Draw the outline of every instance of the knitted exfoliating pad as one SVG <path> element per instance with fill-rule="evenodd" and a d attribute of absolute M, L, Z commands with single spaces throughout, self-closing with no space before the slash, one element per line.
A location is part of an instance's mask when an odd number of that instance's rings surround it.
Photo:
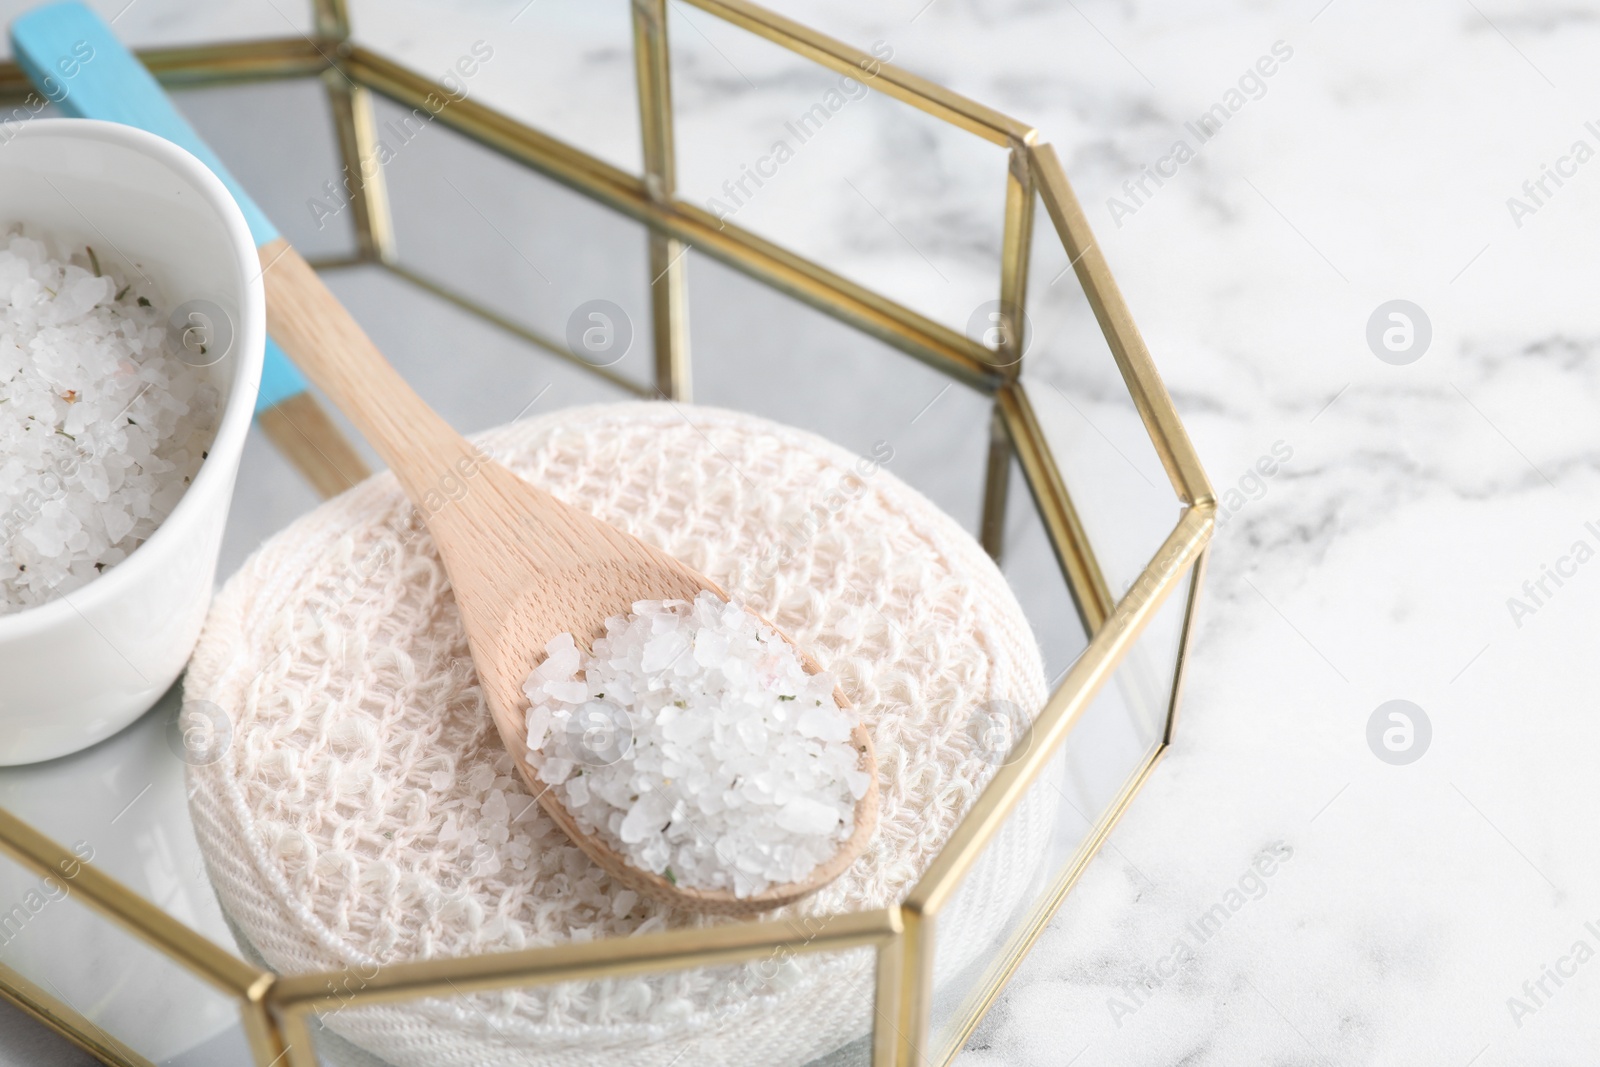
<path fill-rule="evenodd" d="M 389 474 L 381 474 L 318 508 L 263 545 L 218 595 L 185 681 L 185 700 L 214 702 L 231 720 L 232 742 L 218 760 L 190 770 L 193 822 L 221 904 L 254 953 L 277 971 L 342 970 L 352 991 L 386 962 L 511 950 L 725 921 L 678 913 L 620 888 L 555 828 L 517 778 L 479 692 L 449 585 L 430 538 Z M 955 522 L 876 463 L 808 434 L 732 411 L 634 403 L 570 409 L 482 434 L 475 441 L 521 476 L 687 562 L 787 633 L 834 673 L 874 734 L 883 796 L 875 846 L 830 886 L 773 916 L 816 916 L 881 907 L 904 897 L 996 768 L 986 704 L 1003 699 L 1036 715 L 1046 695 L 1039 651 L 1020 608 L 994 564 Z M 639 1063 L 802 1065 L 865 1034 L 871 1025 L 872 954 L 857 949 L 659 975 L 581 982 L 331 1012 L 326 1028 L 400 1067 L 618 1067 Z M 948 977 L 973 962 L 1036 882 L 1054 816 L 1033 789 L 969 875 L 978 882 L 940 916 L 936 974 Z"/>

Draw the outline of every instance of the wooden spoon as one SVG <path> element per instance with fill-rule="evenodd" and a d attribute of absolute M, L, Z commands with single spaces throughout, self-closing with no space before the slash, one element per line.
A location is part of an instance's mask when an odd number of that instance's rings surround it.
<path fill-rule="evenodd" d="M 778 885 L 742 899 L 729 890 L 695 889 L 631 865 L 604 840 L 584 832 L 526 760 L 526 700 L 521 688 L 552 636 L 569 631 L 585 654 L 609 617 L 629 614 L 636 600 L 693 599 L 702 589 L 728 599 L 715 583 L 668 555 L 533 486 L 479 452 L 439 417 L 402 379 L 298 253 L 282 239 L 261 246 L 270 332 L 304 371 L 356 425 L 388 465 L 428 525 L 452 584 L 479 680 L 500 733 L 524 780 L 543 808 L 585 853 L 615 878 L 639 892 L 680 907 L 705 912 L 749 914 L 787 904 L 817 890 L 838 876 L 862 851 L 877 826 L 878 790 L 874 749 L 864 726 L 858 723 L 851 736 L 871 783 L 856 805 L 854 832 L 837 853 L 800 882 Z M 797 649 L 808 672 L 821 671 L 812 657 Z M 835 691 L 840 707 L 849 707 L 842 693 Z"/>

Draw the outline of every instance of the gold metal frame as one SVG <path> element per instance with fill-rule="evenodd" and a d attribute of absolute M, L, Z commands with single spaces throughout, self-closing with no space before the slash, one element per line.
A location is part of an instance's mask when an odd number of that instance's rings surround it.
<path fill-rule="evenodd" d="M 1016 749 L 1024 754 L 1001 767 L 906 899 L 897 906 L 812 920 L 767 920 L 507 953 L 391 965 L 353 991 L 338 972 L 278 975 L 248 964 L 1 809 L 0 849 L 26 867 L 44 874 L 81 866 L 73 887 L 85 902 L 235 1000 L 257 1065 L 317 1065 L 307 1020 L 321 1008 L 738 962 L 781 951 L 800 953 L 865 947 L 875 951 L 875 1012 L 870 1061 L 877 1067 L 922 1067 L 951 1060 L 1170 744 L 1215 506 L 1211 487 L 1054 152 L 1031 127 L 744 0 L 684 0 L 703 11 L 841 74 L 874 70 L 871 87 L 1008 151 L 999 295 L 1006 324 L 1023 321 L 1035 197 L 1045 206 L 1182 508 L 1176 526 L 1126 595 L 1114 600 L 1020 379 L 1021 353 L 984 347 L 948 327 L 676 197 L 666 0 L 632 0 L 644 174 L 629 174 L 475 101 L 456 101 L 438 120 L 484 145 L 648 226 L 656 382 L 650 390 L 579 360 L 562 345 L 402 267 L 394 257 L 392 224 L 381 174 L 355 187 L 356 256 L 323 267 L 375 264 L 636 394 L 689 399 L 691 378 L 683 249 L 695 248 L 884 342 L 993 398 L 982 542 L 998 557 L 1012 457 L 1018 461 L 1090 640 Z M 1168 596 L 1191 576 L 1163 736 L 1126 783 L 957 1015 L 952 1037 L 936 1049 L 929 1044 L 932 965 L 938 915 L 1005 819 L 1061 749 L 1077 721 Z M 442 86 L 353 42 L 342 0 L 314 0 L 316 36 L 148 51 L 141 56 L 165 84 L 179 86 L 304 77 L 324 78 L 344 160 L 355 174 L 376 139 L 371 93 L 414 107 Z M 0 967 L 0 994 L 109 1065 L 147 1067 L 148 1061 L 9 968 Z M 25 97 L 30 86 L 14 64 L 0 65 L 0 99 Z"/>

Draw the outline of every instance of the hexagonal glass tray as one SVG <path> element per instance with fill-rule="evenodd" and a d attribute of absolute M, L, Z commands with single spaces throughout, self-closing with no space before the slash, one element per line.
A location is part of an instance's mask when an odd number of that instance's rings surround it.
<path fill-rule="evenodd" d="M 1073 246 L 1072 216 L 1037 149 L 1013 140 L 1008 151 L 1037 169 L 1006 213 L 998 211 L 1008 148 L 941 140 L 954 126 L 882 155 L 848 153 L 921 114 L 878 92 L 828 121 L 839 147 L 808 153 L 803 178 L 740 206 L 728 218 L 777 246 L 762 263 L 778 263 L 796 245 L 853 296 L 827 311 L 804 280 L 783 286 L 716 252 L 712 234 L 662 267 L 649 223 L 533 168 L 514 151 L 441 120 L 405 134 L 409 107 L 373 93 L 368 127 L 399 145 L 381 169 L 392 226 L 379 228 L 329 188 L 341 174 L 340 113 L 307 56 L 297 76 L 175 89 L 181 108 L 424 398 L 466 433 L 568 405 L 652 395 L 663 380 L 654 286 L 669 270 L 684 285 L 695 401 L 746 410 L 813 431 L 857 452 L 891 441 L 894 471 L 996 551 L 1040 643 L 1055 694 L 1055 752 L 1042 754 L 1018 789 L 1047 790 L 1057 827 L 1037 884 L 985 953 L 936 989 L 915 992 L 912 977 L 877 989 L 928 1030 L 920 1058 L 942 1064 L 956 1051 L 1169 741 L 1184 643 L 1210 520 L 1210 494 L 1184 439 L 1158 450 L 1149 428 L 1171 415 L 1141 347 L 1128 355 L 1130 326 L 1078 282 L 1108 284 Z M 61 1025 L 109 1062 L 229 1065 L 268 1061 L 248 1043 L 237 1002 L 18 863 L 0 857 L 0 983 L 40 1014 L 65 1005 Z M 188 817 L 175 690 L 134 726 L 89 751 L 36 766 L 0 769 L 0 805 L 207 938 L 234 951 L 236 943 L 209 887 Z M 681 34 L 674 42 L 681 174 L 716 216 L 716 174 L 738 172 L 741 114 L 797 114 L 829 84 L 773 77 L 720 101 L 706 46 L 743 70 L 783 74 L 797 61 L 791 52 Z M 1001 276 L 1011 208 L 1023 203 L 1027 339 L 1020 376 L 1000 357 L 975 376 L 914 355 L 867 314 L 885 292 L 959 353 L 984 352 L 979 278 Z M 636 172 L 640 126 L 605 117 L 619 107 L 614 86 L 584 89 L 594 123 L 557 101 L 541 108 L 536 90 L 560 94 L 559 79 L 502 66 L 484 78 L 473 105 L 556 131 L 596 158 Z M 317 502 L 303 475 L 254 428 L 242 465 L 219 573 L 230 574 L 259 542 Z M 563 345 L 576 306 L 596 298 L 619 305 L 635 337 L 626 357 L 597 374 Z M 630 48 L 627 13 L 583 23 L 575 7 L 556 5 L 519 27 L 528 48 L 541 28 Z M 942 887 L 906 912 L 931 915 L 968 890 L 961 877 L 994 828 L 964 837 L 968 854 L 940 867 Z M 994 248 L 950 247 L 918 212 L 933 206 L 993 239 Z M 829 1063 L 889 1062 L 896 1044 L 860 1040 Z M 449 67 L 454 44 L 409 42 L 411 64 Z M 371 1062 L 312 1025 L 318 1052 L 330 1062 Z M 965 178 L 931 192 L 916 185 L 916 166 L 949 166 Z M 894 934 L 895 951 L 934 959 L 938 940 Z M 356 64 L 380 83 L 390 62 L 379 47 Z M 1025 733 L 1005 763 L 1027 764 L 1035 736 Z M 726 17 L 749 5 L 703 3 Z"/>

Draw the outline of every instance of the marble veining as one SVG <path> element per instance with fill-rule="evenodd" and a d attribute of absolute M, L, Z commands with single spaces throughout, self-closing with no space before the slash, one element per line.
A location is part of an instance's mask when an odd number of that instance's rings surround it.
<path fill-rule="evenodd" d="M 1580 168 L 1521 217 L 1507 206 L 1600 117 L 1600 8 L 1593 4 L 1303 2 L 944 0 L 773 0 L 778 9 L 864 47 L 886 41 L 899 63 L 1036 125 L 1058 149 L 1229 514 L 1215 542 L 1177 744 L 957 1061 L 963 1067 L 1288 1064 L 1584 1064 L 1596 1059 L 1600 971 L 1577 946 L 1600 952 L 1600 860 L 1590 828 L 1599 799 L 1596 634 L 1600 567 L 1577 565 L 1527 613 L 1508 607 L 1600 523 L 1600 366 L 1593 235 L 1600 224 L 1600 166 Z M 990 164 L 908 128 L 885 139 L 887 117 L 852 103 L 824 132 L 855 151 L 801 152 L 783 176 L 816 210 L 803 221 L 807 251 L 860 276 L 890 277 L 897 293 L 960 327 L 993 265 Z M 622 10 L 547 0 L 408 1 L 355 7 L 363 36 L 404 61 L 440 69 L 478 37 L 550 58 L 486 67 L 484 97 L 632 169 L 638 158 Z M 673 4 L 672 36 L 691 51 L 675 88 L 689 135 L 726 137 L 714 168 L 691 176 L 712 191 L 816 96 L 819 84 L 782 65 L 767 67 L 702 12 Z M 1110 203 L 1280 40 L 1293 56 L 1172 175 L 1119 218 Z M 1396 297 L 1421 306 L 1433 329 L 1428 350 L 1403 367 L 1381 361 L 1367 341 L 1369 316 Z M 1398 697 L 1422 707 L 1433 728 L 1427 753 L 1403 766 L 1386 761 L 1367 739 L 1375 708 Z M 242 1 L 208 9 L 206 28 L 231 35 L 288 32 L 281 17 Z M 243 510 L 256 538 L 308 503 L 283 487 Z M 1088 396 L 1096 378 L 1066 355 L 1044 354 L 1029 373 Z M 178 5 L 146 0 L 123 19 L 136 41 L 170 32 Z M 533 41 L 541 17 L 581 35 L 582 47 L 564 53 Z M 774 195 L 751 197 L 748 218 L 786 226 Z M 1247 477 L 1279 441 L 1293 452 L 1269 479 Z M 906 180 L 866 187 L 888 162 Z"/>

